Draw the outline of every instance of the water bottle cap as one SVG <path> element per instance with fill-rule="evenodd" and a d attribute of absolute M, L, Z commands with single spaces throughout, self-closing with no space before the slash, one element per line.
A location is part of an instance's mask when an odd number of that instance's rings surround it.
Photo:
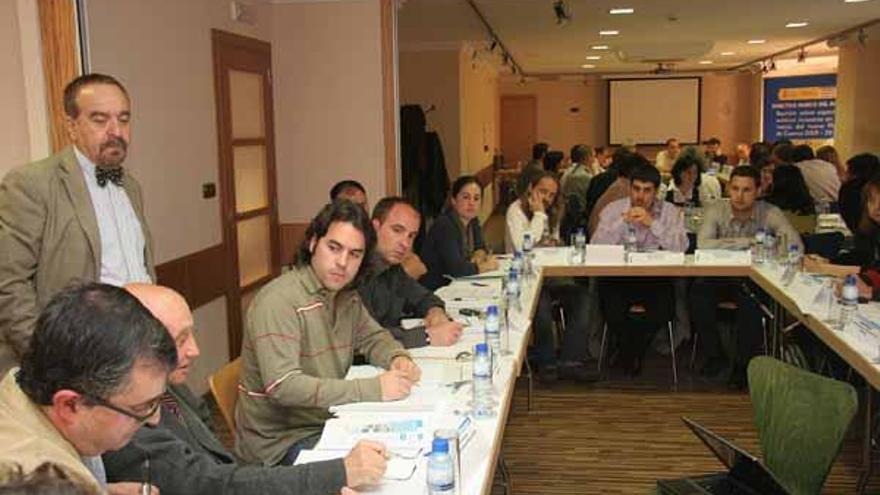
<path fill-rule="evenodd" d="M 514 258 L 521 258 L 522 256 L 522 252 L 517 250 L 518 251 L 514 251 Z"/>
<path fill-rule="evenodd" d="M 489 305 L 487 308 L 487 315 L 490 315 L 497 316 L 499 312 L 499 309 L 497 305 Z"/>
<path fill-rule="evenodd" d="M 475 345 L 475 353 L 478 354 L 488 354 L 488 346 L 484 341 L 483 343 L 479 343 Z"/>
<path fill-rule="evenodd" d="M 799 251 L 800 249 L 798 244 L 794 243 L 791 243 L 789 247 L 789 251 Z"/>
<path fill-rule="evenodd" d="M 531 234 L 527 232 L 528 233 L 524 233 L 523 238 L 526 239 L 531 239 Z"/>
<path fill-rule="evenodd" d="M 850 274 L 846 276 L 845 280 L 845 284 L 848 285 L 856 286 L 857 285 L 857 281 L 855 275 L 851 274 Z"/>
<path fill-rule="evenodd" d="M 432 444 L 432 453 L 448 453 L 449 450 L 448 439 L 444 438 L 434 438 Z"/>

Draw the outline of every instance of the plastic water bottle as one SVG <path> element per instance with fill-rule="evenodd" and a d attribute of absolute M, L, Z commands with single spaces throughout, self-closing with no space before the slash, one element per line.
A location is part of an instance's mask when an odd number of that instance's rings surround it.
<path fill-rule="evenodd" d="M 487 314 L 485 324 L 485 339 L 492 354 L 492 358 L 493 362 L 497 361 L 501 355 L 500 319 L 498 306 L 494 305 L 489 305 L 487 308 Z"/>
<path fill-rule="evenodd" d="M 449 453 L 449 447 L 448 440 L 444 438 L 434 438 L 432 444 L 432 451 L 428 459 L 427 472 L 427 482 L 429 495 L 448 495 L 454 492 L 455 484 L 454 467 L 452 459 Z"/>
<path fill-rule="evenodd" d="M 793 243 L 789 245 L 785 262 L 785 270 L 782 278 L 784 285 L 790 285 L 795 279 L 800 269 L 801 257 L 800 248 L 798 244 Z"/>
<path fill-rule="evenodd" d="M 858 311 L 858 291 L 857 282 L 855 275 L 849 274 L 845 280 L 841 292 L 840 307 L 839 330 L 843 331 L 852 321 Z"/>
<path fill-rule="evenodd" d="M 515 251 L 511 263 L 511 271 L 515 271 L 519 277 L 523 274 L 524 263 L 523 260 L 523 256 L 521 251 Z"/>
<path fill-rule="evenodd" d="M 774 232 L 768 229 L 765 233 L 763 245 L 764 249 L 764 262 L 772 264 L 776 261 L 776 238 Z"/>
<path fill-rule="evenodd" d="M 534 268 L 533 263 L 534 259 L 533 246 L 533 240 L 530 233 L 526 232 L 523 236 L 522 248 L 523 260 L 523 270 L 522 274 L 524 280 L 532 277 Z"/>
<path fill-rule="evenodd" d="M 574 260 L 577 264 L 581 264 L 585 263 L 586 239 L 586 235 L 583 228 L 579 228 L 575 235 L 574 249 L 575 255 Z"/>
<path fill-rule="evenodd" d="M 480 343 L 475 346 L 475 355 L 473 363 L 472 381 L 473 383 L 472 405 L 474 417 L 490 417 L 494 416 L 492 397 L 492 364 L 487 344 Z"/>
<path fill-rule="evenodd" d="M 625 253 L 627 257 L 627 262 L 629 255 L 637 250 L 637 239 L 636 235 L 635 228 L 632 224 L 626 222 L 626 230 L 624 239 L 624 243 Z"/>
<path fill-rule="evenodd" d="M 764 263 L 765 259 L 764 243 L 765 239 L 765 232 L 763 228 L 758 228 L 755 233 L 754 240 L 754 261 L 756 264 L 760 264 Z"/>
<path fill-rule="evenodd" d="M 509 309 L 520 310 L 520 301 L 521 289 L 519 277 L 519 273 L 512 267 L 508 273 L 508 277 L 506 285 L 506 291 L 507 305 Z"/>

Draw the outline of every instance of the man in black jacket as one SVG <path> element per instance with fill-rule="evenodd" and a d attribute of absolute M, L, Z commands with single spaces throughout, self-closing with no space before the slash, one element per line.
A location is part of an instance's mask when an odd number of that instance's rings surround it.
<path fill-rule="evenodd" d="M 420 215 L 410 203 L 399 197 L 383 198 L 375 207 L 372 216 L 372 224 L 377 233 L 377 244 L 371 272 L 359 288 L 362 301 L 375 320 L 389 331 L 407 348 L 429 345 L 449 346 L 455 343 L 463 331 L 460 324 L 450 320 L 446 314 L 443 301 L 408 275 L 401 266 L 401 262 L 410 254 L 414 240 L 419 231 Z M 402 327 L 401 320 L 406 317 L 424 318 L 424 325 L 406 330 Z"/>
<path fill-rule="evenodd" d="M 200 354 L 193 333 L 193 317 L 184 299 L 173 290 L 153 285 L 134 284 L 125 287 L 165 325 L 177 345 L 179 367 L 169 375 L 167 393 L 162 400 L 160 421 L 157 426 L 143 426 L 128 445 L 117 451 L 106 453 L 103 458 L 108 480 L 117 481 L 139 481 L 143 479 L 144 459 L 149 455 L 152 481 L 164 495 L 188 495 L 204 493 L 229 495 L 251 493 L 269 494 L 356 493 L 346 487 L 378 482 L 385 472 L 385 447 L 375 442 L 361 441 L 345 458 L 297 466 L 282 466 L 272 467 L 239 465 L 234 457 L 223 446 L 209 427 L 210 418 L 202 402 L 193 395 L 184 382 L 194 360 Z"/>

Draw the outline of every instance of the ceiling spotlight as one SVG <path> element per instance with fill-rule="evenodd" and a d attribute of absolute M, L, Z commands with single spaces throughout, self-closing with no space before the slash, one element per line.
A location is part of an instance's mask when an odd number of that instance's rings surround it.
<path fill-rule="evenodd" d="M 524 86 L 526 83 L 526 78 L 523 76 L 521 76 L 518 83 L 520 86 Z"/>
<path fill-rule="evenodd" d="M 802 21 L 800 22 L 790 22 L 785 25 L 786 28 L 797 28 L 804 27 L 808 25 L 808 22 L 804 22 Z"/>
<path fill-rule="evenodd" d="M 770 59 L 769 63 L 769 67 L 768 71 L 775 71 L 777 68 L 775 62 L 775 60 L 771 59 Z"/>
<path fill-rule="evenodd" d="M 766 42 L 766 40 L 762 39 L 750 39 L 752 40 L 748 40 L 748 44 L 762 44 Z"/>
<path fill-rule="evenodd" d="M 572 18 L 571 10 L 564 0 L 556 0 L 553 5 L 553 9 L 556 20 L 556 24 L 561 26 L 567 24 Z"/>
<path fill-rule="evenodd" d="M 593 50 L 608 50 L 610 46 L 606 45 L 594 45 L 590 47 Z"/>
<path fill-rule="evenodd" d="M 806 58 L 807 56 L 806 52 L 804 48 L 801 48 L 799 52 L 797 57 L 797 61 L 798 63 L 802 63 L 806 62 Z"/>
<path fill-rule="evenodd" d="M 865 46 L 867 42 L 868 38 L 868 35 L 864 28 L 859 29 L 859 30 L 857 38 L 859 43 L 863 46 Z"/>
<path fill-rule="evenodd" d="M 490 49 L 489 47 L 490 52 L 494 52 L 497 46 L 498 46 L 498 42 L 497 39 L 493 39 L 490 45 Z"/>

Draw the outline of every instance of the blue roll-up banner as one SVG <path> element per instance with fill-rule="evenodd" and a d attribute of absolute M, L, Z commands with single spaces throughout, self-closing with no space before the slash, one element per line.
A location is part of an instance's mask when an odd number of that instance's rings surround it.
<path fill-rule="evenodd" d="M 781 139 L 796 140 L 817 140 L 832 139 L 835 121 L 836 81 L 836 74 L 768 78 L 764 79 L 764 98 L 763 127 L 764 141 L 773 142 Z"/>

